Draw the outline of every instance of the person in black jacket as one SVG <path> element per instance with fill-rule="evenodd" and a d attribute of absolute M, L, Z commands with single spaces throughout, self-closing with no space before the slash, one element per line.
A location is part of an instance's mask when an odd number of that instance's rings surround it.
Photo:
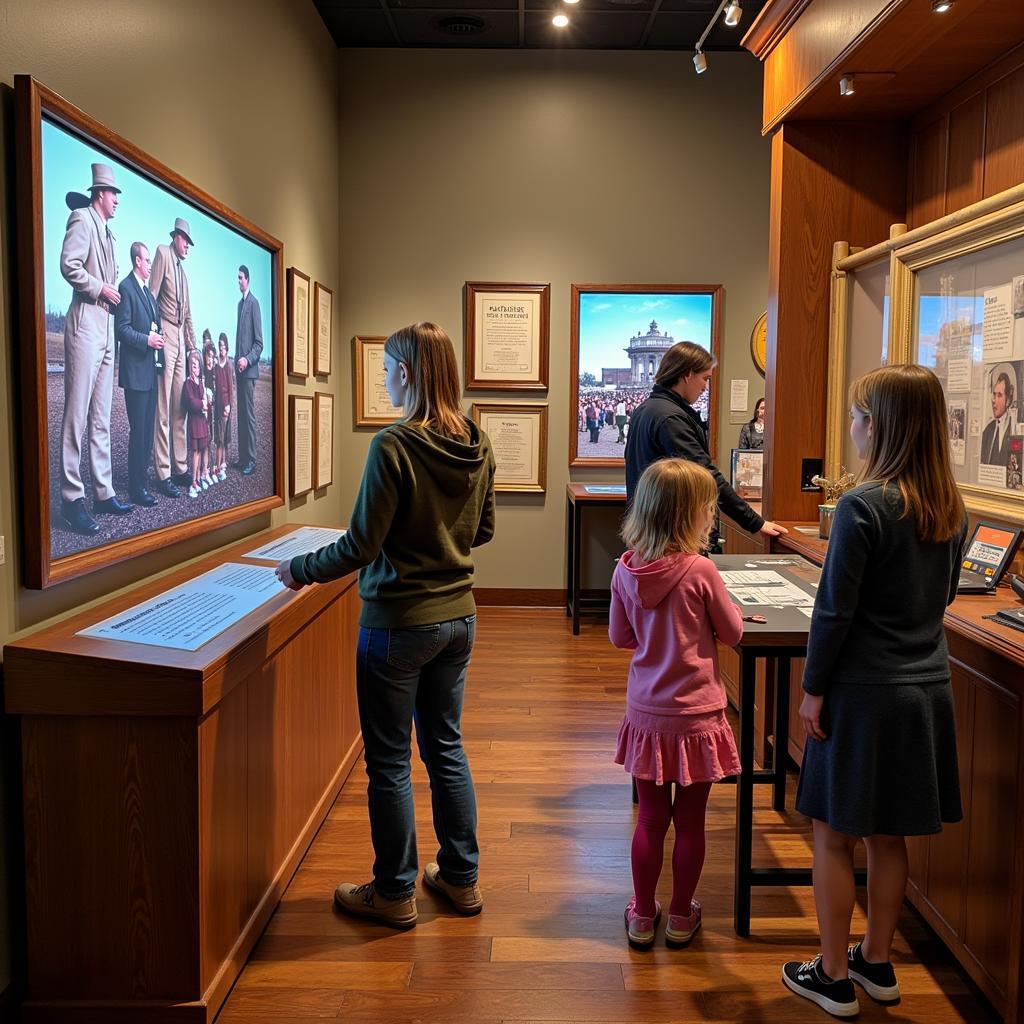
<path fill-rule="evenodd" d="M 148 466 L 152 453 L 157 403 L 157 377 L 163 370 L 162 354 L 163 340 L 160 331 L 160 316 L 155 302 L 146 285 L 152 270 L 148 248 L 140 241 L 131 245 L 132 272 L 120 283 L 119 290 L 121 300 L 115 311 L 115 335 L 119 348 L 119 384 L 124 391 L 124 400 L 129 423 L 128 466 L 129 490 L 133 503 L 145 507 L 154 506 L 158 501 L 146 488 Z"/>
<path fill-rule="evenodd" d="M 663 355 L 651 396 L 637 408 L 631 419 L 625 450 L 627 509 L 630 505 L 642 472 L 652 463 L 664 458 L 680 457 L 698 464 L 711 471 L 717 485 L 719 510 L 749 532 L 771 537 L 787 533 L 783 527 L 765 520 L 738 495 L 711 460 L 706 428 L 692 405 L 708 387 L 715 364 L 713 356 L 699 345 L 684 341 L 674 345 Z"/>

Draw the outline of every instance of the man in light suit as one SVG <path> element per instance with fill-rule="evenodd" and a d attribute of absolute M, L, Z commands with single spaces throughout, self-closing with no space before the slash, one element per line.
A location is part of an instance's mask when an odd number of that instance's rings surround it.
<path fill-rule="evenodd" d="M 93 516 L 100 514 L 126 515 L 135 507 L 118 500 L 112 482 L 110 450 L 110 415 L 113 387 L 114 345 L 113 312 L 121 299 L 115 284 L 117 272 L 109 223 L 116 211 L 120 193 L 109 165 L 92 164 L 92 183 L 88 196 L 68 192 L 67 203 L 71 211 L 60 255 L 60 272 L 74 291 L 66 317 L 64 337 L 64 382 L 65 396 L 62 423 L 61 495 L 63 523 L 74 531 L 88 535 L 96 534 L 100 528 Z M 83 438 L 89 430 L 89 462 L 94 499 L 92 516 L 87 509 L 81 470 Z"/>
<path fill-rule="evenodd" d="M 148 249 L 142 242 L 133 242 L 130 252 L 133 270 L 119 285 L 121 300 L 115 315 L 115 333 L 119 348 L 118 384 L 124 391 L 124 400 L 129 423 L 128 466 L 129 488 L 132 499 L 138 506 L 151 507 L 158 501 L 147 489 L 147 471 L 152 451 L 157 402 L 157 376 L 163 372 L 163 340 L 159 332 L 159 311 L 146 283 L 150 276 L 151 262 Z"/>
<path fill-rule="evenodd" d="M 1009 411 L 1015 399 L 1015 387 L 1008 373 L 1004 371 L 999 373 L 993 386 L 991 400 L 993 419 L 986 427 L 982 434 L 980 461 L 984 464 L 1006 467 L 1009 454 L 1009 439 L 1013 431 L 1012 417 Z"/>
<path fill-rule="evenodd" d="M 255 387 L 259 374 L 259 361 L 263 346 L 263 340 L 260 307 L 258 301 L 249 291 L 250 273 L 246 265 L 241 265 L 238 272 L 238 285 L 242 296 L 239 302 L 235 342 L 235 364 L 237 384 L 238 435 L 239 455 L 237 466 L 248 477 L 256 469 L 256 440 Z"/>
<path fill-rule="evenodd" d="M 171 236 L 171 243 L 158 245 L 152 267 L 149 289 L 156 302 L 160 319 L 165 369 L 157 384 L 157 409 L 153 449 L 158 491 L 169 497 L 178 497 L 181 493 L 177 485 L 192 485 L 187 463 L 185 416 L 180 404 L 186 373 L 188 351 L 197 347 L 191 314 L 188 278 L 182 265 L 193 243 L 188 222 L 177 217 Z"/>

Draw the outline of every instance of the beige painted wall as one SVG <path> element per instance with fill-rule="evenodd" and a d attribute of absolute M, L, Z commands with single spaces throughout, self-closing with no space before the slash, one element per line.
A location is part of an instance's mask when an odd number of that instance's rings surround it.
<path fill-rule="evenodd" d="M 29 592 L 20 587 L 18 443 L 19 428 L 13 350 L 18 343 L 13 298 L 15 283 L 13 98 L 10 87 L 17 72 L 33 76 L 284 242 L 286 261 L 334 288 L 338 279 L 338 85 L 336 48 L 312 5 L 291 0 L 250 0 L 243 5 L 204 0 L 179 0 L 165 5 L 126 0 L 90 0 L 89 4 L 55 0 L 0 0 L 0 137 L 3 149 L 0 176 L 0 534 L 6 539 L 7 564 L 0 566 L 0 643 L 254 531 L 293 518 L 320 524 L 338 520 L 340 488 L 329 488 L 320 500 L 308 501 L 43 592 Z M 0 991 L 9 980 L 9 906 L 0 863 Z"/>
<path fill-rule="evenodd" d="M 451 332 L 462 360 L 462 284 L 467 280 L 552 282 L 548 490 L 545 496 L 500 496 L 497 539 L 478 553 L 478 586 L 497 588 L 558 588 L 564 586 L 564 528 L 568 441 L 570 282 L 692 282 L 725 284 L 719 453 L 723 467 L 740 429 L 728 421 L 728 380 L 748 378 L 751 407 L 764 386 L 749 357 L 749 332 L 766 303 L 770 146 L 760 136 L 761 68 L 749 54 L 713 54 L 710 72 L 697 78 L 686 53 L 342 50 L 341 55 L 341 333 L 345 340 L 356 334 L 381 335 L 415 319 L 434 319 Z M 352 430 L 351 383 L 347 383 L 340 411 L 345 455 L 342 509 L 351 507 L 371 433 Z M 606 584 L 617 549 L 614 516 L 605 518 L 590 547 L 589 585 Z M 622 480 L 621 471 L 573 470 L 573 480 Z"/>

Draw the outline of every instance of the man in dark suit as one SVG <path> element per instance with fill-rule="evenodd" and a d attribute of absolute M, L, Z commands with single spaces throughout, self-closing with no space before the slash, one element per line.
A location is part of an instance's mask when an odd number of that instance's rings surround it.
<path fill-rule="evenodd" d="M 980 461 L 984 464 L 1006 467 L 1009 453 L 1009 440 L 1013 430 L 1012 418 L 1010 410 L 1015 398 L 1015 389 L 1008 373 L 1004 371 L 999 373 L 993 386 L 991 402 L 993 418 L 983 431 L 981 444 Z"/>
<path fill-rule="evenodd" d="M 249 290 L 250 270 L 243 264 L 238 270 L 238 284 L 242 297 L 238 305 L 237 325 L 235 340 L 235 366 L 237 382 L 238 460 L 235 464 L 248 477 L 256 469 L 256 434 L 255 387 L 259 374 L 259 361 L 263 346 L 263 338 L 259 303 Z"/>
<path fill-rule="evenodd" d="M 162 354 L 163 340 L 159 330 L 160 318 L 156 304 L 146 284 L 151 272 L 151 262 L 148 248 L 142 242 L 134 242 L 131 247 L 132 272 L 119 285 L 121 300 L 115 310 L 115 335 L 119 348 L 118 384 L 123 390 L 129 424 L 128 469 L 130 495 L 135 504 L 150 508 L 158 501 L 147 489 L 147 468 L 153 448 L 154 428 L 157 410 L 157 377 L 163 370 Z"/>

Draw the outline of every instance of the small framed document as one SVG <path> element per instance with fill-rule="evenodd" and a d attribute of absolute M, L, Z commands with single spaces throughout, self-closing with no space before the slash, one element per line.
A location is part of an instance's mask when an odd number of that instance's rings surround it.
<path fill-rule="evenodd" d="M 510 492 L 545 492 L 548 436 L 548 407 L 547 403 L 512 404 L 480 402 L 472 404 L 472 418 L 489 437 L 496 462 L 495 490 Z"/>
<path fill-rule="evenodd" d="M 748 499 L 760 499 L 762 495 L 764 451 L 759 449 L 733 449 L 731 455 L 731 484 L 741 498 Z"/>
<path fill-rule="evenodd" d="M 403 412 L 392 405 L 385 386 L 384 357 L 385 338 L 381 336 L 355 336 L 353 340 L 353 346 L 355 399 L 354 404 L 355 426 L 378 426 L 396 422 Z"/>
<path fill-rule="evenodd" d="M 334 421 L 333 404 L 334 397 L 330 393 L 316 392 L 314 396 L 314 450 L 316 454 L 313 485 L 316 490 L 325 487 L 333 482 L 333 425 Z"/>
<path fill-rule="evenodd" d="M 288 314 L 287 340 L 288 344 L 288 362 L 287 371 L 289 375 L 306 378 L 309 374 L 309 332 L 310 278 L 292 266 L 287 272 Z"/>
<path fill-rule="evenodd" d="M 548 385 L 550 302 L 550 284 L 512 284 L 488 282 L 466 282 L 465 287 L 465 370 L 467 390 L 546 390 Z"/>
<path fill-rule="evenodd" d="M 331 371 L 333 295 L 332 290 L 317 281 L 314 286 L 314 328 L 313 332 L 315 345 L 314 360 L 314 374 L 320 376 L 328 376 Z"/>
<path fill-rule="evenodd" d="M 295 497 L 305 494 L 313 489 L 313 428 L 314 400 L 312 396 L 300 395 L 289 395 L 289 448 L 290 494 Z"/>

